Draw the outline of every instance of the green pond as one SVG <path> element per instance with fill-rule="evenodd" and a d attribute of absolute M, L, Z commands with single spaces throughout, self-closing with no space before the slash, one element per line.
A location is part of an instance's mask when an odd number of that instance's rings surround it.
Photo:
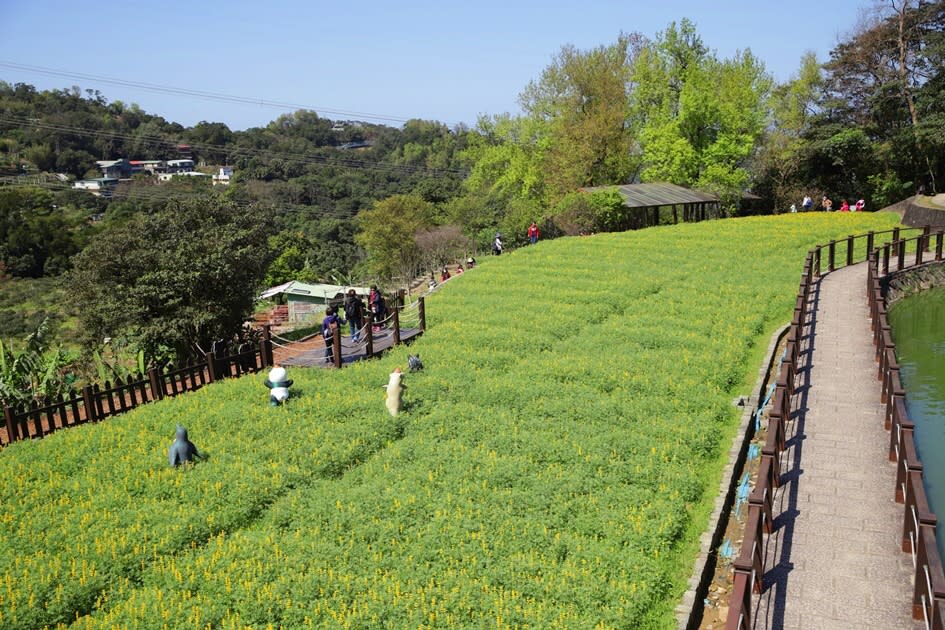
<path fill-rule="evenodd" d="M 945 364 L 945 288 L 935 288 L 899 301 L 890 308 L 889 317 L 900 366 L 900 375 L 906 394 L 907 407 L 910 417 L 916 426 L 915 431 L 917 446 L 923 466 L 926 489 L 931 507 L 938 517 L 937 539 L 940 553 L 945 557 Z"/>

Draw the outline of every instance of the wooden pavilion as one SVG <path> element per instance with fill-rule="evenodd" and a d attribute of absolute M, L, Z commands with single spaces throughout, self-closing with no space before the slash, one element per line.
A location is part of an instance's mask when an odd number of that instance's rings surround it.
<path fill-rule="evenodd" d="M 659 225 L 661 221 L 661 210 L 666 208 L 666 222 L 678 223 L 681 216 L 682 222 L 694 222 L 720 217 L 720 199 L 712 194 L 690 189 L 669 183 L 648 183 L 613 186 L 603 186 L 580 188 L 584 192 L 593 192 L 614 189 L 624 198 L 624 206 L 629 209 L 625 230 Z"/>

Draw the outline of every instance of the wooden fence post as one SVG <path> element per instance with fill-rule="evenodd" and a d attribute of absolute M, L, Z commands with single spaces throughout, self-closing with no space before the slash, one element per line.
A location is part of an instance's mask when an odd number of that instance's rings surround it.
<path fill-rule="evenodd" d="M 421 332 L 425 331 L 426 326 L 425 315 L 425 300 L 423 296 L 419 296 L 418 299 L 418 306 L 419 328 Z"/>
<path fill-rule="evenodd" d="M 886 243 L 883 247 L 882 275 L 889 275 L 890 250 L 890 244 Z"/>
<path fill-rule="evenodd" d="M 874 232 L 870 230 L 867 234 L 866 248 L 867 254 L 867 258 L 870 252 L 874 249 Z"/>
<path fill-rule="evenodd" d="M 853 262 L 854 239 L 854 235 L 849 235 L 847 241 L 847 247 L 846 266 L 852 266 Z"/>
<path fill-rule="evenodd" d="M 835 259 L 836 241 L 831 239 L 828 246 L 828 272 L 831 272 L 835 270 Z"/>
<path fill-rule="evenodd" d="M 945 236 L 945 232 L 939 230 L 936 235 L 936 241 L 935 260 L 938 261 L 942 260 L 943 248 L 943 236 Z"/>
<path fill-rule="evenodd" d="M 892 229 L 892 241 L 895 242 L 899 241 L 900 228 L 896 227 Z"/>
<path fill-rule="evenodd" d="M 342 368 L 342 355 L 341 335 L 340 326 L 335 326 L 333 330 L 332 344 L 333 350 L 333 360 L 336 368 Z"/>
<path fill-rule="evenodd" d="M 260 345 L 260 349 L 262 368 L 274 366 L 273 352 L 273 348 L 271 336 L 271 325 L 265 324 L 263 327 L 262 339 Z"/>
<path fill-rule="evenodd" d="M 367 325 L 365 326 L 367 338 L 366 341 L 366 357 L 371 359 L 374 355 L 373 342 L 373 321 L 369 321 Z"/>
<path fill-rule="evenodd" d="M 4 408 L 4 417 L 8 444 L 18 439 L 13 416 L 13 411 L 10 407 L 5 405 Z"/>
<path fill-rule="evenodd" d="M 814 275 L 818 277 L 821 275 L 821 266 L 822 248 L 818 246 L 815 250 L 815 258 Z"/>
<path fill-rule="evenodd" d="M 212 350 L 208 352 L 205 352 L 204 356 L 207 363 L 208 382 L 211 383 L 215 382 L 217 380 L 216 375 L 216 358 L 215 354 Z"/>
<path fill-rule="evenodd" d="M 401 343 L 400 329 L 399 314 L 399 309 L 395 308 L 393 312 L 393 327 L 394 345 L 397 345 Z"/>
<path fill-rule="evenodd" d="M 906 240 L 900 240 L 898 243 L 898 252 L 897 267 L 897 271 L 903 270 L 905 263 L 906 246 L 907 242 Z"/>
<path fill-rule="evenodd" d="M 88 386 L 83 387 L 82 392 L 83 405 L 85 410 L 85 422 L 94 422 L 98 417 L 98 415 L 94 398 L 94 392 L 92 387 L 87 385 Z"/>
<path fill-rule="evenodd" d="M 153 367 L 148 370 L 148 376 L 150 384 L 151 396 L 152 401 L 162 400 L 165 396 L 164 385 L 164 379 L 160 369 L 156 367 Z"/>

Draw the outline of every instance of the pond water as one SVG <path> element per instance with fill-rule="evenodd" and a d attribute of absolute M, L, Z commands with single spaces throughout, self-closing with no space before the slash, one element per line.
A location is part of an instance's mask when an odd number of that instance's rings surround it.
<path fill-rule="evenodd" d="M 890 308 L 889 319 L 897 351 L 901 379 L 906 392 L 907 408 L 911 419 L 916 425 L 915 432 L 917 447 L 922 463 L 926 488 L 931 509 L 940 517 L 936 535 L 940 553 L 945 554 L 945 369 L 945 288 L 935 288 L 899 301 Z"/>

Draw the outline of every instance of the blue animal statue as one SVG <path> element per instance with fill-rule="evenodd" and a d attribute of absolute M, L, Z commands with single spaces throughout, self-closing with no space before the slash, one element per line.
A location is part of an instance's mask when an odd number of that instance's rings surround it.
<path fill-rule="evenodd" d="M 187 430 L 183 426 L 178 424 L 176 431 L 176 438 L 169 450 L 168 454 L 170 466 L 175 467 L 188 462 L 193 462 L 194 459 L 200 456 L 196 447 L 188 438 Z"/>
<path fill-rule="evenodd" d="M 284 402 L 289 396 L 289 388 L 293 383 L 292 379 L 287 379 L 286 370 L 280 366 L 274 366 L 270 371 L 267 379 L 264 383 L 270 390 L 270 406 L 277 406 Z"/>
<path fill-rule="evenodd" d="M 419 355 L 408 355 L 408 365 L 410 372 L 417 372 L 423 370 L 423 365 L 420 359 Z"/>

